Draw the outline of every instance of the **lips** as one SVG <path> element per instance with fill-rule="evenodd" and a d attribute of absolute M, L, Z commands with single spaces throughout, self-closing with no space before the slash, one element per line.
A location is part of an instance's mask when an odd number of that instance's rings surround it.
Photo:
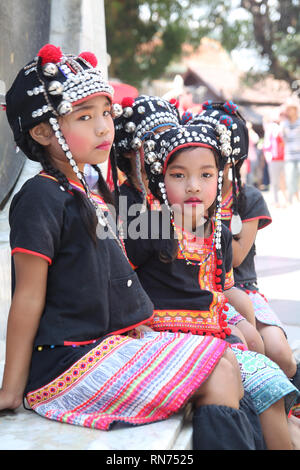
<path fill-rule="evenodd" d="M 111 145 L 111 142 L 109 141 L 105 141 L 103 142 L 99 145 L 96 148 L 100 150 L 106 150 L 110 149 Z"/>
<path fill-rule="evenodd" d="M 203 204 L 203 201 L 198 199 L 199 198 L 190 198 L 187 200 L 183 202 L 186 204 L 190 204 L 194 205 L 199 204 Z"/>

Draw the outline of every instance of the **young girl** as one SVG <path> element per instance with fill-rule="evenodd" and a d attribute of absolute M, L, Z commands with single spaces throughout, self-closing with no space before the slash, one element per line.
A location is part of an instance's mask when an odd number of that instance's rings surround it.
<path fill-rule="evenodd" d="M 210 100 L 202 104 L 203 111 L 199 114 L 194 116 L 190 116 L 187 125 L 199 125 L 203 124 L 210 125 L 217 125 L 220 119 L 224 119 L 228 126 L 230 124 L 230 131 L 236 144 L 235 153 L 228 157 L 229 162 L 238 155 L 242 156 L 247 159 L 249 138 L 247 125 L 242 117 L 236 110 L 236 105 L 232 102 L 222 103 L 213 103 Z M 229 308 L 227 316 L 230 326 L 238 330 L 238 335 L 242 336 L 245 340 L 249 349 L 264 354 L 265 352 L 263 340 L 257 330 L 253 305 L 247 294 L 234 286 L 225 292 L 229 302 Z M 226 163 L 224 168 L 223 181 L 226 177 L 226 172 L 229 165 Z M 237 217 L 235 213 L 234 220 L 235 222 Z"/>
<path fill-rule="evenodd" d="M 136 268 L 140 281 L 154 304 L 154 315 L 149 324 L 156 331 L 182 331 L 205 337 L 212 335 L 230 339 L 230 332 L 226 320 L 226 299 L 222 289 L 231 287 L 233 282 L 231 266 L 231 236 L 229 230 L 220 223 L 220 201 L 225 155 L 232 152 L 231 133 L 223 124 L 215 126 L 208 125 L 196 126 L 180 126 L 157 135 L 152 145 L 156 153 L 156 161 L 149 162 L 145 150 L 145 165 L 149 178 L 149 187 L 154 196 L 162 202 L 161 212 L 149 212 L 140 216 L 140 223 L 148 224 L 152 238 L 125 241 L 129 258 Z M 265 439 L 268 449 L 276 449 L 291 448 L 286 415 L 298 395 L 297 389 L 293 386 L 279 367 L 263 355 L 232 346 L 240 366 L 245 390 L 249 392 L 259 414 Z M 213 220 L 215 200 L 217 203 L 216 221 Z M 166 230 L 171 221 L 171 229 L 168 237 Z M 203 236 L 196 235 L 202 228 Z"/>
<path fill-rule="evenodd" d="M 247 293 L 254 307 L 257 328 L 263 338 L 266 355 L 279 365 L 289 378 L 291 378 L 298 389 L 300 385 L 300 371 L 290 349 L 282 323 L 271 307 L 266 299 L 259 291 L 257 285 L 257 276 L 255 266 L 255 240 L 258 231 L 270 224 L 272 220 L 266 204 L 260 191 L 255 187 L 242 184 L 240 174 L 241 167 L 247 155 L 247 148 L 243 144 L 243 138 L 237 141 L 237 151 L 226 165 L 224 169 L 222 193 L 221 218 L 225 225 L 230 228 L 233 235 L 232 245 L 235 286 L 239 289 Z M 224 105 L 213 103 L 198 116 L 197 122 L 205 122 L 209 119 L 217 120 L 224 112 Z M 232 103 L 230 119 L 237 120 L 237 106 Z"/>
<path fill-rule="evenodd" d="M 96 67 L 94 54 L 64 55 L 56 46 L 46 45 L 39 52 L 34 60 L 21 70 L 7 94 L 7 115 L 17 144 L 28 157 L 41 163 L 44 171 L 27 181 L 12 201 L 10 213 L 11 234 L 10 238 L 13 258 L 13 298 L 8 320 L 6 362 L 0 397 L 0 409 L 17 408 L 25 395 L 29 406 L 41 415 L 57 421 L 100 429 L 109 429 L 112 423 L 119 421 L 132 424 L 142 424 L 164 419 L 176 412 L 191 398 L 197 410 L 194 425 L 195 442 L 199 448 L 222 448 L 252 449 L 256 446 L 253 432 L 246 414 L 238 408 L 243 391 L 235 360 L 226 343 L 219 339 L 145 331 L 140 327 L 153 316 L 153 306 L 130 266 L 122 243 L 114 232 L 107 205 L 112 201 L 100 173 L 99 177 L 101 197 L 90 192 L 82 173 L 85 164 L 95 165 L 108 159 L 114 135 L 111 113 L 112 90 Z M 229 445 L 227 436 L 220 442 L 218 426 L 226 427 L 233 440 Z"/>

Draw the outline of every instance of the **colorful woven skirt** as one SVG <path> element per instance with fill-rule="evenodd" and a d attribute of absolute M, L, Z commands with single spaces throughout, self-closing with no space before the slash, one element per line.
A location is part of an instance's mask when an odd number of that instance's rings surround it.
<path fill-rule="evenodd" d="M 280 327 L 284 332 L 286 334 L 282 323 L 274 311 L 265 297 L 259 291 L 255 291 L 247 290 L 247 292 L 253 304 L 256 319 L 262 323 L 268 325 Z"/>
<path fill-rule="evenodd" d="M 245 320 L 245 317 L 244 317 L 239 313 L 237 311 L 233 306 L 228 303 L 227 305 L 228 309 L 226 313 L 227 317 L 227 321 L 229 325 L 235 325 L 239 323 L 240 321 Z"/>
<path fill-rule="evenodd" d="M 247 350 L 242 350 L 232 345 L 232 349 L 239 363 L 244 389 L 249 392 L 258 414 L 260 414 L 282 398 L 285 399 L 285 409 L 288 416 L 292 407 L 296 402 L 300 395 L 299 391 L 291 382 L 277 364 L 262 354 Z"/>
<path fill-rule="evenodd" d="M 180 409 L 209 376 L 228 346 L 224 341 L 210 337 L 201 337 L 189 334 L 147 331 L 141 334 L 139 338 L 125 335 L 116 335 L 108 337 L 48 385 L 26 395 L 27 401 L 31 408 L 44 417 L 61 422 L 105 430 L 114 422 L 124 422 L 134 424 L 143 424 L 165 419 Z"/>

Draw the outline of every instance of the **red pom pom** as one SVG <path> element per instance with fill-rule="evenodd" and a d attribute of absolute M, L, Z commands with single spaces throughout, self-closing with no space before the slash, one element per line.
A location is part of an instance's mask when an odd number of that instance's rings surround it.
<path fill-rule="evenodd" d="M 121 104 L 123 108 L 128 107 L 132 107 L 132 106 L 134 102 L 134 98 L 130 97 L 124 97 L 122 100 Z"/>
<path fill-rule="evenodd" d="M 220 283 L 221 281 L 222 280 L 218 277 L 215 277 L 215 281 L 216 283 Z"/>
<path fill-rule="evenodd" d="M 224 311 L 228 311 L 229 309 L 229 308 L 226 304 L 223 309 Z"/>
<path fill-rule="evenodd" d="M 88 52 L 83 52 L 79 54 L 79 57 L 83 58 L 86 61 L 92 65 L 92 67 L 96 67 L 98 62 L 96 57 L 93 53 L 86 51 Z"/>
<path fill-rule="evenodd" d="M 169 101 L 169 102 L 177 108 L 179 107 L 179 103 L 177 99 L 173 98 Z"/>
<path fill-rule="evenodd" d="M 223 264 L 223 261 L 219 259 L 218 261 L 217 259 L 217 265 L 219 265 L 219 266 Z"/>
<path fill-rule="evenodd" d="M 225 328 L 224 331 L 226 334 L 227 335 L 229 336 L 231 333 L 231 329 L 229 328 Z"/>
<path fill-rule="evenodd" d="M 42 58 L 42 65 L 44 65 L 47 63 L 57 63 L 61 60 L 62 56 L 62 52 L 60 48 L 50 44 L 47 44 L 41 48 L 37 55 Z"/>
<path fill-rule="evenodd" d="M 222 269 L 217 269 L 216 272 L 217 276 L 218 275 L 222 274 Z"/>

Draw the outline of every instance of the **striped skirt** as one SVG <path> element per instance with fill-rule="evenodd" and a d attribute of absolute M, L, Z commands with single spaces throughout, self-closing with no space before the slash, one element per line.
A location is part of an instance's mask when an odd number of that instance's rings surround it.
<path fill-rule="evenodd" d="M 237 311 L 233 306 L 228 303 L 227 305 L 228 309 L 226 312 L 227 317 L 227 321 L 229 325 L 237 325 L 240 321 L 245 320 L 245 317 L 244 317 L 239 313 Z"/>
<path fill-rule="evenodd" d="M 48 385 L 27 394 L 26 399 L 31 408 L 44 417 L 61 422 L 105 430 L 114 422 L 124 422 L 134 424 L 144 424 L 165 419 L 180 409 L 209 376 L 228 346 L 224 341 L 210 337 L 201 337 L 188 334 L 160 332 L 142 332 L 138 338 L 127 335 L 116 335 L 108 337 Z"/>
<path fill-rule="evenodd" d="M 256 319 L 262 323 L 267 325 L 280 327 L 286 335 L 282 322 L 271 307 L 269 303 L 266 299 L 260 292 L 256 291 L 246 291 L 249 297 L 252 302 Z M 227 315 L 227 320 L 229 325 L 237 325 L 241 321 L 246 319 L 241 314 L 237 312 L 233 306 L 227 303 L 228 308 Z"/>
<path fill-rule="evenodd" d="M 247 292 L 253 304 L 255 314 L 255 318 L 262 323 L 265 324 L 280 327 L 285 333 L 284 327 L 278 316 L 276 314 L 265 297 L 258 291 L 253 291 L 249 290 Z"/>

